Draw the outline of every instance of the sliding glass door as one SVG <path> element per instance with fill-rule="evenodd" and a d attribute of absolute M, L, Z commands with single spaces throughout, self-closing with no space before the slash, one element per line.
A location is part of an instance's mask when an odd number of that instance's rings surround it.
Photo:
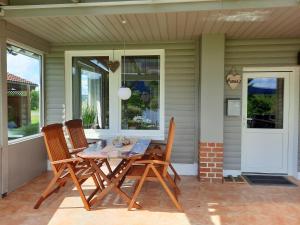
<path fill-rule="evenodd" d="M 73 96 L 72 100 L 73 106 L 72 110 L 73 114 L 73 118 L 82 118 L 85 129 L 109 129 L 109 70 L 108 66 L 109 56 L 92 56 L 90 57 L 73 57 L 72 62 L 73 72 L 72 77 L 73 91 Z"/>

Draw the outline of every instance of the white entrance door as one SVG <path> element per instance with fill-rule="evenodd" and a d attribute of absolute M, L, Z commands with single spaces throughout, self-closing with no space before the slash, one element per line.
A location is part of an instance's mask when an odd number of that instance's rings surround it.
<path fill-rule="evenodd" d="M 252 72 L 243 74 L 243 108 L 242 113 L 243 117 L 242 126 L 242 172 L 265 173 L 288 173 L 288 125 L 289 103 L 289 72 Z"/>

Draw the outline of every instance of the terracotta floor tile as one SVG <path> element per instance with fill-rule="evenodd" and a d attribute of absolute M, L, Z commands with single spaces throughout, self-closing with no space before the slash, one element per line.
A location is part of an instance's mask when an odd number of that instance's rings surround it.
<path fill-rule="evenodd" d="M 128 211 L 127 206 L 118 196 L 112 193 L 107 196 L 90 211 L 85 210 L 77 191 L 71 183 L 69 183 L 57 193 L 48 198 L 41 206 L 38 210 L 32 208 L 39 195 L 51 179 L 51 174 L 48 173 L 33 180 L 16 191 L 8 194 L 6 198 L 0 200 L 0 225 L 28 225 L 59 225 L 64 224 L 73 225 L 100 225 L 175 225 L 264 225 L 293 225 L 300 224 L 300 187 L 281 187 L 251 186 L 247 184 L 210 184 L 198 182 L 197 178 L 189 176 L 183 177 L 179 185 L 182 193 L 178 198 L 184 208 L 184 212 L 178 212 L 162 188 L 159 183 L 147 182 L 138 197 L 138 201 L 144 208 L 140 210 Z M 132 194 L 133 181 L 125 181 L 123 190 L 130 195 Z M 88 180 L 83 186 L 85 192 L 89 194 L 94 187 L 92 180 Z M 299 186 L 300 182 L 296 181 Z"/>

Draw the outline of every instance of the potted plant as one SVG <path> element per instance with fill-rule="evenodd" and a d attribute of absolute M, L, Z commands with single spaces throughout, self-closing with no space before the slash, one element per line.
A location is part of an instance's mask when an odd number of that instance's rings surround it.
<path fill-rule="evenodd" d="M 92 128 L 95 123 L 96 115 L 97 117 L 97 111 L 93 108 L 95 107 L 86 106 L 84 108 L 83 106 L 82 113 L 82 119 L 84 128 L 88 129 Z"/>

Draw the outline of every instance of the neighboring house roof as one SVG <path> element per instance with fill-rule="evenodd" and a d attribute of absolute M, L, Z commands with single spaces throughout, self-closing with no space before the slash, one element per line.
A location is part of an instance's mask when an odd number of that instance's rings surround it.
<path fill-rule="evenodd" d="M 12 83 L 21 84 L 27 84 L 31 86 L 38 86 L 38 85 L 32 82 L 20 77 L 10 73 L 7 73 L 7 81 Z"/>

